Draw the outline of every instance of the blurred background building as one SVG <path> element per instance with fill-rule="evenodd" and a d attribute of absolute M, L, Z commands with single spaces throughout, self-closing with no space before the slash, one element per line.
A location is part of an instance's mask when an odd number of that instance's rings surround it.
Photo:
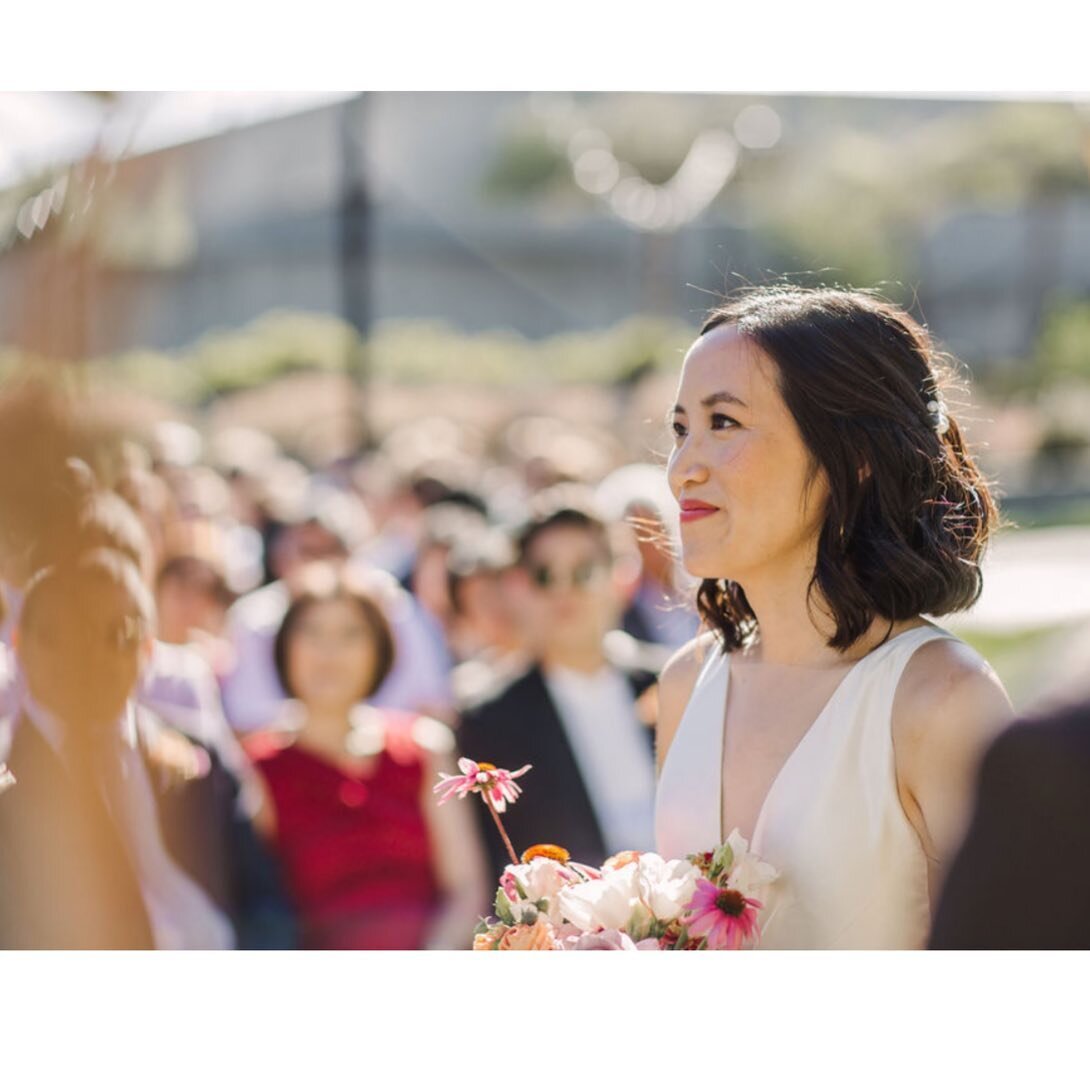
<path fill-rule="evenodd" d="M 95 351 L 113 353 L 136 347 L 181 349 L 211 329 L 236 326 L 282 307 L 337 314 L 342 307 L 345 215 L 366 219 L 370 319 L 443 321 L 462 331 L 511 330 L 532 338 L 608 326 L 648 309 L 690 323 L 729 274 L 755 280 L 779 272 L 826 274 L 854 283 L 884 282 L 913 299 L 952 350 L 975 367 L 1009 367 L 1031 356 L 1044 319 L 1058 298 L 1090 292 L 1090 110 L 1075 104 L 622 94 L 379 93 L 323 97 L 320 105 L 282 116 L 308 96 L 275 96 L 263 115 L 228 96 L 119 95 L 89 109 L 76 95 L 31 96 L 18 125 L 0 109 L 0 137 L 16 145 L 30 127 L 38 156 L 10 155 L 0 172 L 4 184 L 1 283 L 8 290 L 20 273 L 19 250 L 45 224 L 33 201 L 52 186 L 65 160 L 105 130 L 104 148 L 122 153 L 106 218 L 111 283 L 96 311 Z"/>

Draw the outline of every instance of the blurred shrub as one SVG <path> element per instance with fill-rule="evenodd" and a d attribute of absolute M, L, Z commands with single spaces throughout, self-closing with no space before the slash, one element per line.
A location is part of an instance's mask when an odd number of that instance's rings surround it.
<path fill-rule="evenodd" d="M 436 322 L 400 321 L 378 325 L 368 345 L 363 346 L 350 326 L 335 316 L 312 313 L 275 311 L 238 330 L 210 332 L 190 348 L 175 353 L 141 350 L 90 362 L 89 371 L 99 380 L 181 406 L 206 405 L 223 395 L 260 386 L 289 373 L 314 370 L 340 373 L 350 367 L 349 360 L 364 348 L 373 377 L 398 385 L 453 383 L 463 385 L 531 387 L 579 383 L 625 386 L 654 368 L 675 369 L 694 332 L 682 323 L 640 315 L 606 330 L 562 334 L 536 341 L 510 331 L 466 333 Z M 0 352 L 0 372 L 6 357 Z"/>
<path fill-rule="evenodd" d="M 1074 380 L 1090 383 L 1090 300 L 1064 300 L 1053 304 L 1046 315 L 1035 351 L 1034 363 L 1042 384 L 1047 385 L 1066 380 Z"/>
<path fill-rule="evenodd" d="M 359 341 L 348 325 L 336 316 L 276 310 L 237 330 L 210 332 L 189 348 L 173 353 L 140 349 L 113 358 L 93 360 L 88 366 L 94 377 L 178 405 L 206 404 L 224 394 L 258 386 L 290 372 L 316 369 L 330 371 L 343 370 L 350 348 Z"/>

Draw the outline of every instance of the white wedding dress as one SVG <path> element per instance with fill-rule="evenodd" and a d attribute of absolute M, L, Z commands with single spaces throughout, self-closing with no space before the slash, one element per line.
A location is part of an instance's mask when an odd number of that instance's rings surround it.
<path fill-rule="evenodd" d="M 918 836 L 905 814 L 897 792 L 890 716 L 897 684 L 910 657 L 921 645 L 936 639 L 957 639 L 944 629 L 930 624 L 900 633 L 855 663 L 787 760 L 771 786 L 757 818 L 750 849 L 781 873 L 766 897 L 761 949 L 916 949 L 925 946 L 930 924 L 927 861 Z M 656 839 L 658 852 L 668 859 L 717 847 L 731 830 L 722 828 L 722 756 L 730 656 L 714 644 L 703 665 L 662 768 L 656 795 Z"/>

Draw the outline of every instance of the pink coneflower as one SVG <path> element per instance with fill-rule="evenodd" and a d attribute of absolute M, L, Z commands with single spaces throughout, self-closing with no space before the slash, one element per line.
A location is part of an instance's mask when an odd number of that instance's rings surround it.
<path fill-rule="evenodd" d="M 483 790 L 491 802 L 497 813 L 504 813 L 507 803 L 513 804 L 522 792 L 521 787 L 513 782 L 514 778 L 522 775 L 532 767 L 528 764 L 513 772 L 484 763 L 479 766 L 478 781 L 483 774 L 486 778 Z"/>
<path fill-rule="evenodd" d="M 698 879 L 695 893 L 686 908 L 687 915 L 681 918 L 691 937 L 705 937 L 708 949 L 739 949 L 744 941 L 759 939 L 760 933 L 756 912 L 764 906 L 761 902 L 743 896 L 738 890 L 724 889 L 705 879 Z"/>
<path fill-rule="evenodd" d="M 484 762 L 479 763 L 462 757 L 457 764 L 463 775 L 456 776 L 440 772 L 440 781 L 432 790 L 443 793 L 439 805 L 454 797 L 463 798 L 470 793 L 479 793 L 486 798 L 497 813 L 503 813 L 508 803 L 514 804 L 522 789 L 512 781 L 530 769 L 530 764 L 512 772 Z"/>
<path fill-rule="evenodd" d="M 473 761 L 462 757 L 457 763 L 463 775 L 457 776 L 439 772 L 440 782 L 433 787 L 433 791 L 442 793 L 438 806 L 454 797 L 462 798 L 471 793 L 480 793 L 496 825 L 513 864 L 518 865 L 519 860 L 498 815 L 506 810 L 508 802 L 514 804 L 522 789 L 512 781 L 533 767 L 528 764 L 513 772 L 498 768 L 490 763 Z"/>

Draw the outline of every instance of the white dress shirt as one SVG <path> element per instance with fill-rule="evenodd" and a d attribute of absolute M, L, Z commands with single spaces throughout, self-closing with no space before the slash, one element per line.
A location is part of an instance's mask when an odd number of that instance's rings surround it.
<path fill-rule="evenodd" d="M 649 729 L 636 717 L 634 692 L 625 676 L 608 663 L 592 675 L 557 666 L 542 669 L 544 680 L 558 713 L 586 786 L 609 855 L 625 849 L 654 851 L 654 810 L 655 776 L 653 754 L 646 736 Z"/>

